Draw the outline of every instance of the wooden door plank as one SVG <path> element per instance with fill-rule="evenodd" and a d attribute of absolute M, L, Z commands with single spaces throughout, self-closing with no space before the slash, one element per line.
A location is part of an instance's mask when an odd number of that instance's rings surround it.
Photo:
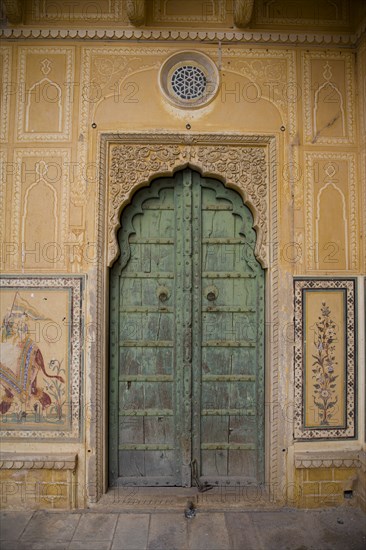
<path fill-rule="evenodd" d="M 263 371 L 262 333 L 258 328 L 263 319 L 264 302 L 260 302 L 260 293 L 264 293 L 264 286 L 258 285 L 258 279 L 263 281 L 263 272 L 254 256 L 255 236 L 252 217 L 236 193 L 225 189 L 217 182 L 205 180 L 202 204 L 202 392 L 201 413 L 201 467 L 202 479 L 211 483 L 235 483 L 239 480 L 262 480 L 263 465 L 256 458 L 262 450 L 263 430 L 262 431 L 263 415 L 257 412 L 258 400 L 264 396 L 258 393 L 258 387 L 264 381 L 258 379 L 258 373 Z M 214 203 L 224 204 L 227 200 L 231 200 L 232 210 L 214 210 Z M 216 296 L 210 307 L 206 289 L 215 288 Z"/>
<path fill-rule="evenodd" d="M 121 260 L 116 263 L 112 271 L 111 284 L 119 287 L 118 295 L 114 296 L 118 305 L 113 314 L 118 320 L 118 364 L 111 365 L 111 379 L 119 378 L 118 403 L 119 429 L 117 434 L 111 430 L 114 456 L 118 444 L 118 463 L 117 484 L 129 484 L 144 485 L 151 483 L 152 477 L 159 480 L 159 484 L 177 484 L 176 471 L 177 453 L 174 420 L 175 415 L 173 366 L 174 326 L 174 240 L 175 236 L 174 219 L 174 192 L 172 181 L 164 182 L 154 182 L 151 188 L 142 192 L 127 209 L 120 235 L 120 243 L 129 254 L 129 261 L 124 265 Z M 158 289 L 169 285 L 170 289 L 166 291 L 166 299 L 163 306 Z M 159 196 L 159 200 L 150 198 L 154 193 Z M 115 458 L 111 456 L 111 462 L 115 463 Z"/>

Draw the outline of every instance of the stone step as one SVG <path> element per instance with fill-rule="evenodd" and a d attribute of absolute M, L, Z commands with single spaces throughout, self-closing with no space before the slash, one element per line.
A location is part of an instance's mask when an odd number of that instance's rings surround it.
<path fill-rule="evenodd" d="M 252 511 L 259 510 L 272 510 L 281 508 L 281 503 L 275 502 L 265 489 L 259 489 L 255 487 L 215 487 L 208 491 L 200 493 L 197 488 L 169 488 L 123 487 L 110 489 L 97 503 L 92 505 L 90 509 L 114 512 L 123 511 L 153 511 L 184 510 L 192 503 L 194 507 L 201 511 L 213 511 L 248 510 Z"/>

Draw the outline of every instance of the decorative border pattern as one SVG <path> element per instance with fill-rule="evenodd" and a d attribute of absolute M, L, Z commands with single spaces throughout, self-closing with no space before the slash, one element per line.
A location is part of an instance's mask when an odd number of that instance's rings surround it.
<path fill-rule="evenodd" d="M 21 225 L 22 197 L 22 159 L 28 157 L 38 157 L 40 161 L 52 157 L 61 158 L 61 195 L 60 200 L 61 206 L 60 208 L 59 233 L 62 245 L 67 242 L 68 217 L 69 201 L 69 190 L 68 167 L 70 167 L 71 151 L 67 149 L 16 149 L 14 153 L 14 161 L 16 168 L 12 198 L 11 237 L 13 243 L 19 243 L 19 238 L 21 238 L 21 233 L 20 229 Z M 19 254 L 12 257 L 14 268 L 20 268 L 20 257 Z M 55 269 L 57 268 L 57 264 L 55 264 Z"/>
<path fill-rule="evenodd" d="M 10 102 L 11 93 L 5 93 L 5 90 L 3 90 L 1 101 L 0 133 L 0 142 L 6 142 L 8 137 L 9 118 L 9 114 Z M 5 87 L 9 83 L 10 85 L 10 80 L 12 56 L 12 49 L 10 46 L 6 46 L 2 45 L 1 50 L 1 54 L 3 58 L 3 68 L 1 77 L 2 81 L 2 86 Z"/>
<path fill-rule="evenodd" d="M 295 339 L 295 379 L 294 412 L 294 438 L 301 440 L 314 440 L 352 438 L 356 437 L 356 350 L 356 279 L 294 279 L 294 317 Z M 331 427 L 319 428 L 304 428 L 304 354 L 305 350 L 304 343 L 304 322 L 303 318 L 304 302 L 304 294 L 307 289 L 342 289 L 346 291 L 345 306 L 346 314 L 346 415 L 345 428 L 335 428 Z"/>
<path fill-rule="evenodd" d="M 0 153 L 0 243 L 6 243 L 6 186 L 5 163 L 7 159 L 7 152 L 3 147 Z M 0 256 L 0 265 L 5 263 L 5 259 L 2 253 Z"/>
<path fill-rule="evenodd" d="M 361 24 L 356 34 L 336 34 L 332 35 L 319 33 L 273 32 L 248 31 L 244 32 L 213 30 L 205 31 L 157 29 L 65 29 L 46 28 L 0 29 L 0 39 L 9 39 L 13 40 L 22 39 L 51 39 L 62 40 L 77 39 L 85 41 L 90 40 L 96 41 L 115 40 L 119 41 L 138 40 L 144 41 L 146 40 L 172 42 L 190 41 L 218 43 L 218 41 L 256 44 L 313 45 L 317 46 L 322 45 L 329 47 L 335 45 L 339 47 L 354 47 L 365 30 L 366 24 Z"/>
<path fill-rule="evenodd" d="M 314 451 L 312 452 L 295 452 L 294 458 L 295 460 L 295 468 L 300 469 L 337 468 L 361 468 L 361 456 L 362 452 L 346 451 Z"/>
<path fill-rule="evenodd" d="M 313 179 L 314 169 L 314 161 L 318 159 L 324 160 L 337 161 L 344 160 L 348 162 L 348 172 L 349 208 L 348 212 L 349 218 L 348 230 L 349 258 L 349 265 L 348 270 L 357 271 L 358 267 L 358 232 L 357 197 L 356 176 L 355 153 L 343 153 L 339 152 L 335 153 L 325 152 L 305 152 L 305 159 L 306 181 L 306 222 L 307 260 L 306 262 L 308 271 L 314 271 L 316 268 L 313 255 L 308 251 L 314 250 L 314 246 L 317 246 L 314 236 L 314 204 L 315 200 Z M 332 270 L 335 271 L 333 266 Z"/>
<path fill-rule="evenodd" d="M 357 53 L 357 65 L 359 108 L 358 112 L 359 112 L 360 121 L 359 125 L 360 145 L 359 161 L 360 169 L 360 178 L 363 208 L 364 213 L 366 209 L 366 67 L 366 38 L 364 38 Z M 366 216 L 363 216 L 363 233 L 364 237 L 363 250 L 363 258 L 364 272 L 366 272 Z"/>
<path fill-rule="evenodd" d="M 53 47 L 47 46 L 45 47 L 21 47 L 19 53 L 18 76 L 18 81 L 24 88 L 24 94 L 17 94 L 17 110 L 18 114 L 17 137 L 18 141 L 28 141 L 35 142 L 39 141 L 46 142 L 53 141 L 51 142 L 71 141 L 72 113 L 72 94 L 74 62 L 74 47 Z M 65 95 L 64 102 L 64 111 L 62 123 L 63 130 L 59 132 L 48 133 L 44 132 L 28 132 L 24 130 L 25 114 L 27 101 L 26 80 L 26 69 L 27 57 L 29 54 L 50 55 L 64 55 L 66 58 L 66 68 L 65 81 L 61 83 L 64 85 L 63 91 Z"/>
<path fill-rule="evenodd" d="M 69 470 L 76 471 L 78 455 L 72 454 L 46 454 L 24 453 L 12 453 L 7 452 L 3 453 L 0 453 L 0 470 L 38 469 L 61 470 Z"/>
<path fill-rule="evenodd" d="M 333 60 L 340 61 L 344 61 L 345 65 L 344 80 L 345 89 L 344 108 L 344 113 L 346 124 L 346 135 L 343 137 L 316 137 L 316 144 L 354 144 L 354 104 L 353 77 L 354 73 L 353 68 L 353 58 L 351 54 L 328 52 L 314 52 L 304 52 L 302 55 L 304 100 L 303 104 L 304 118 L 304 138 L 307 143 L 315 143 L 313 115 L 313 85 L 311 75 L 311 60 L 324 60 L 325 62 Z"/>
<path fill-rule="evenodd" d="M 84 281 L 84 277 L 72 276 L 49 277 L 37 276 L 22 276 L 0 276 L 0 288 L 12 289 L 31 288 L 41 289 L 50 288 L 61 290 L 67 288 L 71 289 L 71 321 L 70 334 L 71 340 L 69 344 L 71 357 L 70 362 L 70 407 L 71 411 L 70 416 L 70 429 L 67 431 L 50 431 L 34 430 L 30 431 L 22 430 L 4 430 L 0 432 L 0 438 L 7 440 L 17 438 L 32 440 L 42 439 L 43 440 L 74 440 L 79 438 L 80 434 L 80 427 L 81 405 L 80 398 L 82 394 L 81 390 L 82 374 L 82 308 Z"/>

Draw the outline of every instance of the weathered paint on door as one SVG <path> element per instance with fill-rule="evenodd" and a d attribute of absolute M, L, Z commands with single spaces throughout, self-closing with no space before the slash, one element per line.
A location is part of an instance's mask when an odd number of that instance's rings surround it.
<path fill-rule="evenodd" d="M 203 177 L 188 168 L 172 177 L 155 180 L 149 188 L 138 191 L 123 215 L 119 239 L 121 255 L 110 272 L 110 485 L 189 486 L 196 483 L 220 484 L 257 483 L 263 481 L 264 459 L 263 439 L 264 369 L 264 273 L 254 254 L 256 237 L 251 214 L 237 193 L 216 180 Z"/>

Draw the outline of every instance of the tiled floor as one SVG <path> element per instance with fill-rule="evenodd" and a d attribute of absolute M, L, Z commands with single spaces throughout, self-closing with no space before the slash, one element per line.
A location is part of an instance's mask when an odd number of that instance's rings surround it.
<path fill-rule="evenodd" d="M 352 508 L 339 508 L 337 509 L 311 511 L 282 509 L 277 511 L 219 512 L 197 512 L 195 517 L 187 519 L 182 512 L 156 512 L 126 513 L 94 511 L 56 512 L 2 512 L 0 517 L 1 523 L 1 550 L 171 550 L 179 549 L 198 550 L 366 550 L 366 517 L 360 510 Z"/>

